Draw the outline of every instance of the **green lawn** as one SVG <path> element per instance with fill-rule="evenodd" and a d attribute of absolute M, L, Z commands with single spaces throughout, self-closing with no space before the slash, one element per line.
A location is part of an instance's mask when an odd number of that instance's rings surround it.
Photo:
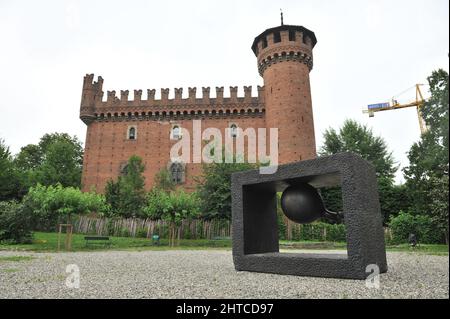
<path fill-rule="evenodd" d="M 109 246 L 99 243 L 86 245 L 83 234 L 73 234 L 72 251 L 118 250 L 157 250 L 182 249 L 186 250 L 199 249 L 231 249 L 231 239 L 205 240 L 196 240 L 182 239 L 179 246 L 169 247 L 167 239 L 162 239 L 159 246 L 152 245 L 151 240 L 143 238 L 121 237 L 110 237 L 111 242 Z M 57 252 L 57 233 L 51 233 L 35 232 L 32 244 L 0 244 L 0 250 L 28 251 L 45 252 Z M 314 242 L 304 241 L 300 242 L 288 241 L 280 241 L 280 249 L 334 249 L 341 250 L 346 249 L 346 243 L 342 242 Z M 416 253 L 422 253 L 436 255 L 448 255 L 449 249 L 447 245 L 427 245 L 423 244 L 413 250 L 407 243 L 401 245 L 387 245 L 387 251 L 398 251 Z M 64 236 L 62 236 L 62 248 L 64 245 Z"/>
<path fill-rule="evenodd" d="M 230 248 L 231 244 L 230 240 L 188 240 L 186 239 L 180 240 L 180 245 L 176 247 L 168 247 L 168 239 L 161 239 L 159 246 L 152 245 L 151 239 L 126 237 L 115 237 L 109 236 L 110 240 L 110 245 L 106 245 L 102 242 L 90 242 L 87 247 L 84 238 L 85 234 L 73 234 L 72 239 L 72 251 L 84 251 L 107 250 L 124 250 L 128 249 L 137 250 L 144 250 L 148 249 L 155 250 L 180 249 L 193 249 Z M 32 251 L 41 252 L 53 252 L 57 251 L 58 242 L 57 233 L 53 233 L 35 232 L 32 244 L 0 244 L 0 250 Z M 61 250 L 64 251 L 64 234 L 61 237 Z"/>

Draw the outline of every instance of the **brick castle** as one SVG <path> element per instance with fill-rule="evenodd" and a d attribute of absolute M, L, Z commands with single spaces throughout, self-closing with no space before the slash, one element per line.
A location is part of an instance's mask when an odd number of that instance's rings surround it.
<path fill-rule="evenodd" d="M 251 86 L 244 86 L 244 97 L 238 96 L 238 87 L 230 87 L 229 97 L 224 97 L 224 87 L 216 87 L 216 97 L 210 97 L 210 87 L 202 87 L 200 98 L 197 94 L 197 88 L 188 88 L 188 98 L 182 98 L 182 88 L 175 89 L 174 99 L 169 98 L 169 89 L 161 89 L 161 99 L 155 99 L 155 89 L 148 89 L 144 99 L 142 90 L 134 90 L 134 97 L 130 99 L 128 90 L 121 90 L 119 98 L 115 91 L 108 91 L 106 101 L 103 100 L 103 78 L 99 76 L 96 82 L 93 74 L 84 76 L 80 112 L 80 118 L 87 126 L 82 178 L 83 191 L 95 190 L 102 193 L 107 181 L 119 177 L 131 155 L 137 155 L 142 158 L 146 168 L 144 173 L 148 190 L 153 186 L 155 174 L 163 168 L 168 168 L 174 181 L 189 191 L 195 187 L 194 177 L 201 174 L 201 164 L 175 162 L 170 157 L 170 149 L 177 142 L 180 127 L 192 131 L 193 120 L 201 120 L 202 128 L 211 127 L 219 128 L 225 135 L 225 128 L 278 128 L 278 162 L 281 164 L 314 158 L 316 153 L 309 73 L 314 65 L 312 51 L 317 41 L 313 32 L 301 26 L 282 25 L 264 31 L 255 38 L 251 48 L 257 58 L 258 70 L 264 81 L 264 86 L 257 88 L 258 96 L 252 96 Z"/>

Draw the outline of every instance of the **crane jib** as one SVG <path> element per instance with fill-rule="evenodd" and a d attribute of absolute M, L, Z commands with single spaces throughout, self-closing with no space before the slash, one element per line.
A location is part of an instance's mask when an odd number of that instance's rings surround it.
<path fill-rule="evenodd" d="M 386 108 L 390 107 L 390 104 L 387 102 L 385 103 L 369 104 L 368 107 L 368 109 L 377 109 Z"/>

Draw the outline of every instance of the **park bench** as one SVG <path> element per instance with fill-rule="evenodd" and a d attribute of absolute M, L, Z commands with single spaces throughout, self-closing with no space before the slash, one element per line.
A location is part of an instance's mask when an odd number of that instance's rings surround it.
<path fill-rule="evenodd" d="M 86 246 L 87 246 L 89 242 L 93 242 L 102 243 L 109 246 L 111 244 L 110 239 L 109 237 L 105 236 L 86 236 L 84 237 L 86 244 L 85 242 Z"/>

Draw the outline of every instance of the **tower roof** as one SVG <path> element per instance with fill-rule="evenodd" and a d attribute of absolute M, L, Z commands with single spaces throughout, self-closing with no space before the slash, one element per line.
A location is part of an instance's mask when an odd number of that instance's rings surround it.
<path fill-rule="evenodd" d="M 312 46 L 314 47 L 317 42 L 314 32 L 302 26 L 288 25 L 282 25 L 280 26 L 275 27 L 268 29 L 267 29 L 255 38 L 251 47 L 252 51 L 256 54 L 257 43 L 259 42 L 261 38 L 266 37 L 268 34 L 276 32 L 285 31 L 298 31 L 303 33 L 310 37 L 312 41 Z"/>

